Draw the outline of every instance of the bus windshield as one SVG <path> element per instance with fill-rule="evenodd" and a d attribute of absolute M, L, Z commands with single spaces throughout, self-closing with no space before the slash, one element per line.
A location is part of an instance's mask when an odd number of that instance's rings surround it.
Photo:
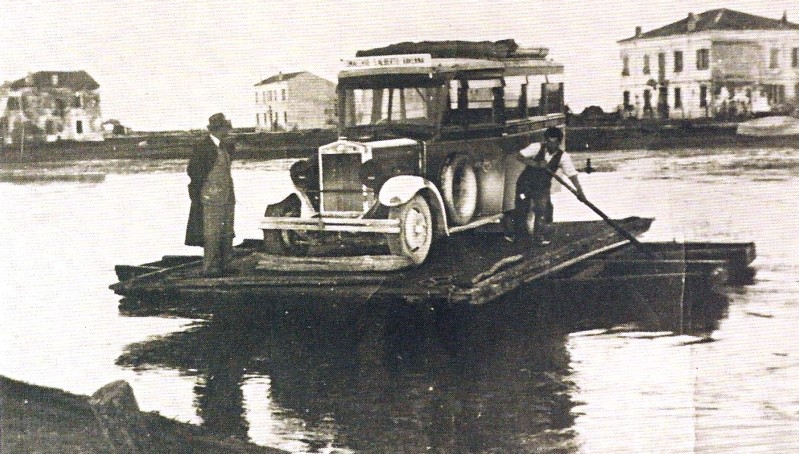
<path fill-rule="evenodd" d="M 445 87 L 411 87 L 348 88 L 344 90 L 344 126 L 349 127 L 369 125 L 416 125 L 435 126 L 437 122 L 436 113 L 438 111 L 437 102 Z"/>

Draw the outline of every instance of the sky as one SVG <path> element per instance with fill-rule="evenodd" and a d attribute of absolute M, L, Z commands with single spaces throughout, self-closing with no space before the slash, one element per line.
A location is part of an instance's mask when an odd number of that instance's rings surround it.
<path fill-rule="evenodd" d="M 565 65 L 566 102 L 575 113 L 592 104 L 609 111 L 620 102 L 620 59 L 617 41 L 632 36 L 637 25 L 647 31 L 710 9 L 726 8 L 777 19 L 786 12 L 790 21 L 799 23 L 799 0 L 744 1 L 653 0 L 649 1 L 606 0 L 594 2 L 571 0 L 448 0 L 362 1 L 358 0 L 182 1 L 32 1 L 0 0 L 0 81 L 16 81 L 30 72 L 86 70 L 100 85 L 101 105 L 104 119 L 116 119 L 137 131 L 183 130 L 204 128 L 211 113 L 225 112 L 237 127 L 254 126 L 254 84 L 280 72 L 308 71 L 334 81 L 342 59 L 354 57 L 356 51 L 404 41 L 445 40 L 497 40 L 511 38 L 524 47 L 549 47 L 549 56 Z"/>

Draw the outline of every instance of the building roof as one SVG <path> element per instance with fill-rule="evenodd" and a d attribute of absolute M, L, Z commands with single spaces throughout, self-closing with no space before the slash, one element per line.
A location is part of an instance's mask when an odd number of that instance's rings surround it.
<path fill-rule="evenodd" d="M 310 74 L 306 71 L 299 71 L 301 72 L 282 73 L 282 72 L 276 75 L 270 77 L 254 85 L 256 86 L 265 85 L 273 83 L 278 82 L 289 80 L 298 76 L 302 74 Z"/>
<path fill-rule="evenodd" d="M 85 71 L 41 71 L 29 74 L 27 77 L 12 82 L 11 88 L 15 90 L 26 87 L 35 87 L 39 88 L 52 87 L 69 88 L 73 90 L 94 90 L 99 88 L 99 84 Z M 54 78 L 57 83 L 54 84 Z M 52 77 L 57 75 L 57 78 Z"/>
<path fill-rule="evenodd" d="M 697 15 L 691 13 L 681 20 L 653 30 L 638 34 L 632 37 L 618 41 L 625 42 L 640 39 L 655 38 L 714 30 L 799 30 L 799 24 L 788 22 L 785 14 L 782 19 L 773 19 L 724 8 L 705 11 Z"/>

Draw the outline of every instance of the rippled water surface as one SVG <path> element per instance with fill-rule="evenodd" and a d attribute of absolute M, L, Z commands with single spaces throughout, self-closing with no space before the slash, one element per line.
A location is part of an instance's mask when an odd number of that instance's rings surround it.
<path fill-rule="evenodd" d="M 629 327 L 646 323 L 642 302 L 618 301 L 612 314 L 602 314 L 536 293 L 523 293 L 471 311 L 346 301 L 321 307 L 313 302 L 251 301 L 245 314 L 231 314 L 212 320 L 120 316 L 119 299 L 107 286 L 115 282 L 114 264 L 140 264 L 166 255 L 199 254 L 201 250 L 181 245 L 189 206 L 184 161 L 104 161 L 13 170 L 52 176 L 0 182 L 3 204 L 0 271 L 0 375 L 88 395 L 111 380 L 129 380 L 142 409 L 203 426 L 209 431 L 295 452 L 676 452 L 794 452 L 799 450 L 799 232 L 799 149 L 738 150 L 680 150 L 669 153 L 643 151 L 591 154 L 594 167 L 612 170 L 581 176 L 588 198 L 612 217 L 649 216 L 657 218 L 644 240 L 756 241 L 758 273 L 754 285 L 730 288 L 726 298 L 708 297 L 706 318 L 698 330 L 663 336 L 624 329 L 597 331 L 624 322 Z M 285 162 L 236 162 L 234 168 L 237 195 L 236 238 L 259 238 L 258 219 L 286 183 Z M 597 218 L 564 190 L 554 195 L 557 220 Z M 51 177 L 76 171 L 105 176 L 88 179 Z"/>

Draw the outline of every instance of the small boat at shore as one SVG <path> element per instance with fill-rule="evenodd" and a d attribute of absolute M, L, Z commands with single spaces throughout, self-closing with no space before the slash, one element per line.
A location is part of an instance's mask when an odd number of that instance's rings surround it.
<path fill-rule="evenodd" d="M 768 116 L 747 121 L 740 123 L 737 127 L 736 134 L 745 136 L 768 137 L 799 136 L 799 119 L 791 116 Z"/>

